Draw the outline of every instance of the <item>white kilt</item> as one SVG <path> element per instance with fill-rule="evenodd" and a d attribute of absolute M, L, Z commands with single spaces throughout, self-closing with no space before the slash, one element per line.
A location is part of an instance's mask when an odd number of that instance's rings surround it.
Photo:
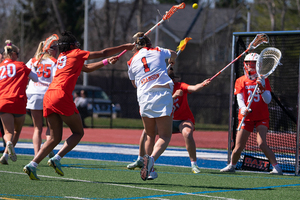
<path fill-rule="evenodd" d="M 160 117 L 167 116 L 171 116 L 172 112 L 173 103 L 172 94 L 172 90 L 167 88 L 152 88 L 141 96 L 138 100 L 140 109 L 140 113 L 141 117 L 155 118 Z"/>
<path fill-rule="evenodd" d="M 26 109 L 35 110 L 43 110 L 43 102 L 44 94 L 27 94 L 27 104 Z"/>

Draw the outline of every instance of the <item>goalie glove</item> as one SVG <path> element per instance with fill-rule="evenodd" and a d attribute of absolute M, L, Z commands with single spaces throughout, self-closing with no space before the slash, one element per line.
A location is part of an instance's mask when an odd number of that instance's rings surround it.
<path fill-rule="evenodd" d="M 250 109 L 248 111 L 247 107 L 242 107 L 241 109 L 241 113 L 243 117 L 245 117 L 251 112 L 253 111 Z"/>
<path fill-rule="evenodd" d="M 256 82 L 258 85 L 258 93 L 260 94 L 264 93 L 266 89 L 265 84 L 265 80 L 263 76 L 261 76 L 257 78 Z"/>

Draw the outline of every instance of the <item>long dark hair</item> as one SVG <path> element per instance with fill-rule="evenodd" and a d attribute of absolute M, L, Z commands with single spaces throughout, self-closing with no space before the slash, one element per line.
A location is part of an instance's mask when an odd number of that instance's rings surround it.
<path fill-rule="evenodd" d="M 62 53 L 60 52 L 65 52 L 71 50 L 72 50 L 70 46 L 70 45 L 74 45 L 77 46 L 77 42 L 78 44 L 76 37 L 69 31 L 64 31 L 64 32 L 60 34 L 63 35 L 59 38 L 58 42 L 59 52 Z"/>

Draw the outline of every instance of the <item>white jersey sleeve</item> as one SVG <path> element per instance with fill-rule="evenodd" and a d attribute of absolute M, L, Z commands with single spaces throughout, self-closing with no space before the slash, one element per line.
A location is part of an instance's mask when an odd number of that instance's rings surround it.
<path fill-rule="evenodd" d="M 128 74 L 130 80 L 134 80 L 137 87 L 137 93 L 138 97 L 153 87 L 159 85 L 164 85 L 169 84 L 173 85 L 173 82 L 167 73 L 166 64 L 166 59 L 171 58 L 171 52 L 167 49 L 162 48 L 158 47 L 154 48 L 147 48 L 145 47 L 138 51 L 131 59 L 128 63 Z"/>

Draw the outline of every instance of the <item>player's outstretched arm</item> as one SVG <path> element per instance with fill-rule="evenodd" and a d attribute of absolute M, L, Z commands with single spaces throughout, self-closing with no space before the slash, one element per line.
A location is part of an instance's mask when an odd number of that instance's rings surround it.
<path fill-rule="evenodd" d="M 134 44 L 132 43 L 126 43 L 128 44 L 124 44 L 119 46 L 106 48 L 100 51 L 91 51 L 89 56 L 88 59 L 88 60 L 91 59 L 96 59 L 98 58 L 111 56 L 116 54 L 124 50 L 132 50 L 134 48 Z"/>
<path fill-rule="evenodd" d="M 83 72 L 91 72 L 101 68 L 105 66 L 106 65 L 111 64 L 115 64 L 118 60 L 118 56 L 114 56 L 97 62 L 86 64 L 85 63 L 82 69 Z"/>
<path fill-rule="evenodd" d="M 205 86 L 209 85 L 211 81 L 209 80 L 211 79 L 207 79 L 205 80 L 201 83 L 195 84 L 197 85 L 192 85 L 188 86 L 188 92 L 191 93 L 199 91 L 205 87 Z"/>

